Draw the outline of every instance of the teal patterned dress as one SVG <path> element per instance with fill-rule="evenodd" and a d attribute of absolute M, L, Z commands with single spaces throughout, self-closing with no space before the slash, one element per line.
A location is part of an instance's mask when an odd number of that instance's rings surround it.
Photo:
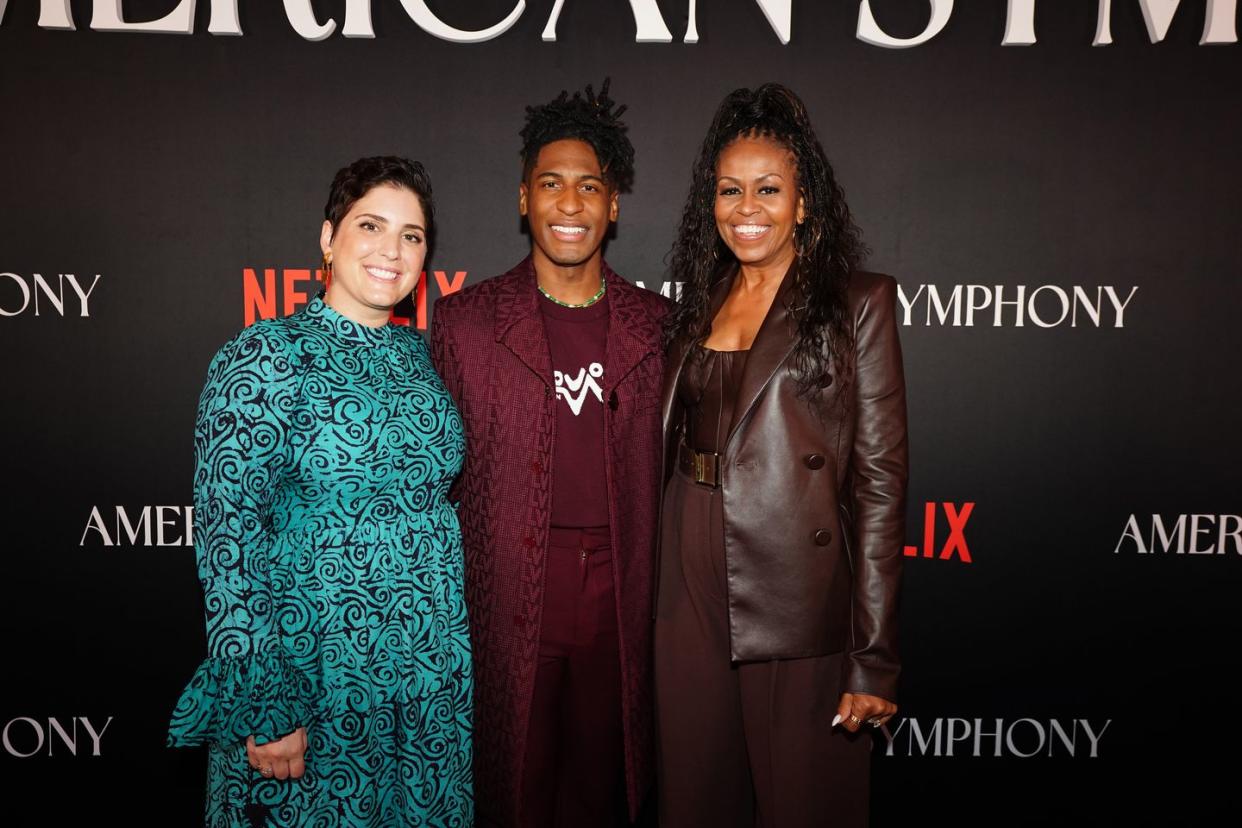
<path fill-rule="evenodd" d="M 206 823 L 210 827 L 471 826 L 473 814 L 471 778 L 471 663 L 463 590 L 463 558 L 457 517 L 446 493 L 462 462 L 464 446 L 460 416 L 434 369 L 424 340 L 409 328 L 392 325 L 377 329 L 351 322 L 317 299 L 289 318 L 259 322 L 236 336 L 213 360 L 200 403 L 195 432 L 194 529 L 199 575 L 205 595 L 208 657 L 193 677 L 173 714 L 168 743 L 174 746 L 207 744 L 209 753 Z M 252 734 L 261 745 L 302 727 L 307 727 L 306 774 L 298 780 L 265 779 L 246 762 L 245 741 Z"/>

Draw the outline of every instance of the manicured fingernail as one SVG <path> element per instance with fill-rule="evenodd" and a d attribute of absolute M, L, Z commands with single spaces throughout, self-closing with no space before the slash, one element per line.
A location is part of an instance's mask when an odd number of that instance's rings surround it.
<path fill-rule="evenodd" d="M 835 715 L 831 726 L 835 727 L 843 720 L 840 714 Z"/>

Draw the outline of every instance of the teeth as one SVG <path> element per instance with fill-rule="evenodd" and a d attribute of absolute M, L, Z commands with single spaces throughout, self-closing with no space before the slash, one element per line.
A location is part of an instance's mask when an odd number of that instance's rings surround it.
<path fill-rule="evenodd" d="M 368 266 L 366 269 L 369 274 L 378 279 L 386 281 L 396 281 L 400 274 L 394 271 Z"/>
<path fill-rule="evenodd" d="M 748 225 L 737 225 L 734 230 L 741 235 L 757 235 L 767 230 L 769 228 L 765 225 L 746 224 Z"/>
<path fill-rule="evenodd" d="M 580 226 L 551 225 L 554 232 L 579 235 L 585 234 L 587 228 Z"/>

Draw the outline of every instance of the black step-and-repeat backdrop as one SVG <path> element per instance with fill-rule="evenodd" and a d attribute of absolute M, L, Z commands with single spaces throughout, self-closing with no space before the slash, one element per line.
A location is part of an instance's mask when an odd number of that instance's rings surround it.
<path fill-rule="evenodd" d="M 195 825 L 202 805 L 203 755 L 163 748 L 168 713 L 205 650 L 189 513 L 193 414 L 210 354 L 254 319 L 291 313 L 315 293 L 322 203 L 334 170 L 361 154 L 398 153 L 421 159 L 434 174 L 441 233 L 422 286 L 401 317 L 424 330 L 439 297 L 506 269 L 528 249 L 517 212 L 518 134 L 526 104 L 611 76 L 638 151 L 638 177 L 606 255 L 621 273 L 651 289 L 676 294 L 664 268 L 697 145 L 719 100 L 732 89 L 778 79 L 804 95 L 872 250 L 869 267 L 896 275 L 909 387 L 913 469 L 904 594 L 902 711 L 875 744 L 874 824 L 1212 824 L 1236 813 L 1238 596 L 1242 584 L 1241 239 L 1237 218 L 1242 171 L 1242 55 L 1233 0 L 969 0 L 737 0 L 697 4 L 692 0 L 283 0 L 0 0 L 0 342 L 4 576 L 0 581 L 0 823 Z"/>

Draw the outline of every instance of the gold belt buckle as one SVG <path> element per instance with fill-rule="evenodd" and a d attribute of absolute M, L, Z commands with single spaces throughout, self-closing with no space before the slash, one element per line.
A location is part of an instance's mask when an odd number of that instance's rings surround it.
<path fill-rule="evenodd" d="M 719 453 L 699 452 L 682 443 L 678 451 L 679 457 L 678 464 L 682 471 L 697 484 L 718 488 L 721 484 L 721 472 L 720 457 Z"/>
<path fill-rule="evenodd" d="M 719 473 L 718 454 L 694 451 L 694 463 L 695 481 L 700 484 L 707 484 L 715 487 L 719 487 Z"/>

